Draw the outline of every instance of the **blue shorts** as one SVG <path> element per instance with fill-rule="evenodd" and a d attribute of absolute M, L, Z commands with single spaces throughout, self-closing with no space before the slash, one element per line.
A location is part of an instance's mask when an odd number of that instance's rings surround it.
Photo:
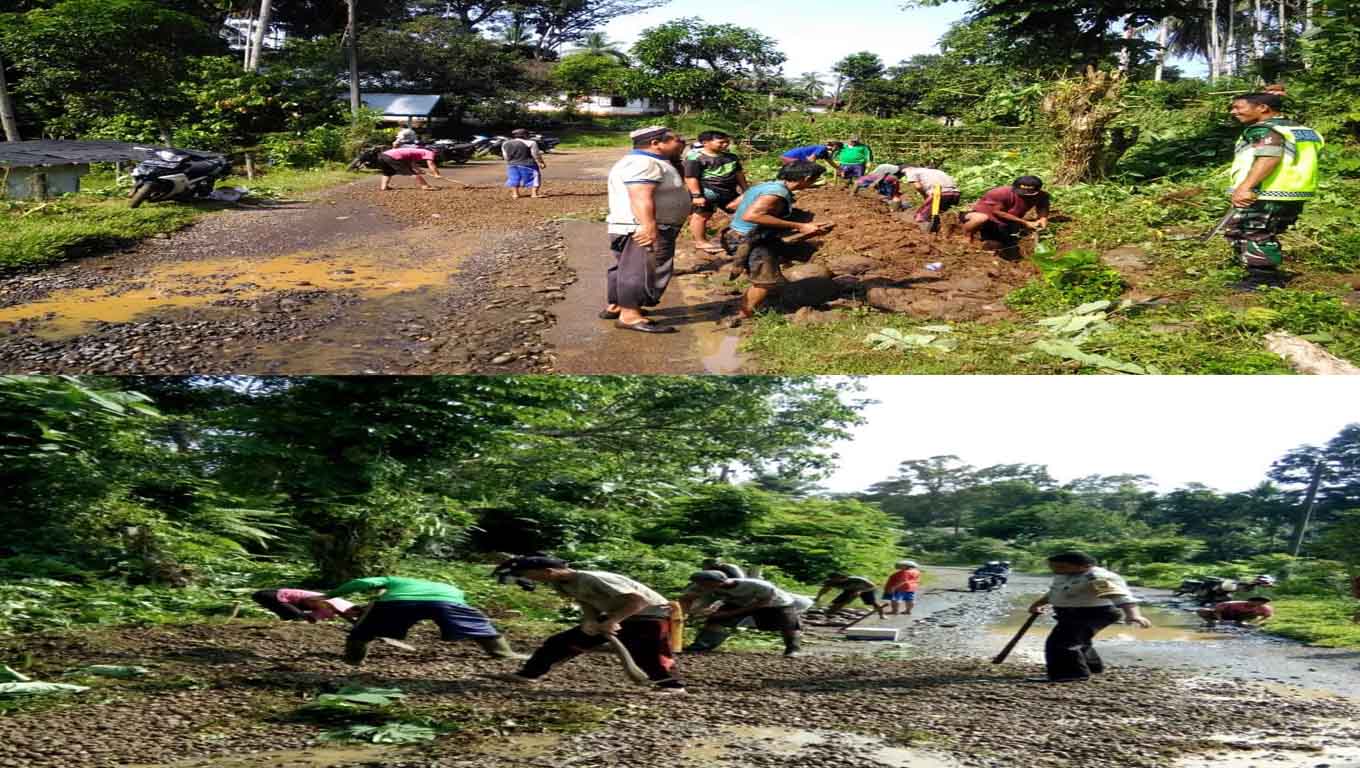
<path fill-rule="evenodd" d="M 886 595 L 887 599 L 895 602 L 899 601 L 910 602 L 914 602 L 916 593 L 914 592 L 893 592 Z"/>
<path fill-rule="evenodd" d="M 364 618 L 351 630 L 350 639 L 360 642 L 369 641 L 377 637 L 404 639 L 412 626 L 422 621 L 431 620 L 439 627 L 442 639 L 449 641 L 465 638 L 495 637 L 499 635 L 486 616 L 476 609 L 465 605 L 443 601 L 380 601 L 375 603 Z"/>
<path fill-rule="evenodd" d="M 842 177 L 848 179 L 857 179 L 865 174 L 866 164 L 841 164 L 840 169 Z"/>
<path fill-rule="evenodd" d="M 540 186 L 539 169 L 535 167 L 511 165 L 507 167 L 507 179 L 505 184 L 506 188 L 536 188 Z"/>

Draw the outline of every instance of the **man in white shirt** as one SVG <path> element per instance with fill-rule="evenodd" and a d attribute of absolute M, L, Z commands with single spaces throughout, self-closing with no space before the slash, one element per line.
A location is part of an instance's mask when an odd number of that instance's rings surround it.
<path fill-rule="evenodd" d="M 670 629 L 671 603 L 652 589 L 628 577 L 608 572 L 576 570 L 560 559 L 536 554 L 512 559 L 497 567 L 495 575 L 547 583 L 559 594 L 576 602 L 582 608 L 583 620 L 581 625 L 552 636 L 529 658 L 519 672 L 501 677 L 510 682 L 530 683 L 546 675 L 551 668 L 607 641 L 606 635 L 614 635 L 628 651 L 635 664 L 647 674 L 658 693 L 685 693 L 685 686 L 676 675 L 676 663 L 671 648 Z"/>
<path fill-rule="evenodd" d="M 1104 670 L 1103 662 L 1093 647 L 1093 638 L 1103 629 L 1122 620 L 1146 629 L 1152 624 L 1139 613 L 1138 602 L 1123 579 L 1117 574 L 1096 566 L 1096 560 L 1086 553 L 1073 551 L 1055 554 L 1048 559 L 1049 568 L 1056 574 L 1047 594 L 1030 605 L 1030 612 L 1038 614 L 1051 604 L 1057 624 L 1048 637 L 1045 646 L 1047 681 L 1057 683 L 1082 681 Z"/>
<path fill-rule="evenodd" d="M 784 640 L 785 656 L 797 656 L 800 651 L 801 611 L 794 596 L 767 581 L 749 578 L 731 578 L 720 571 L 706 570 L 693 574 L 690 579 L 691 592 L 698 595 L 692 609 L 698 613 L 716 607 L 707 614 L 705 623 L 693 643 L 684 650 L 688 652 L 702 652 L 714 650 L 725 641 L 730 629 L 750 617 L 758 630 L 780 632 Z"/>
<path fill-rule="evenodd" d="M 683 138 L 664 126 L 650 126 L 630 133 L 635 148 L 612 167 L 608 177 L 609 214 L 607 219 L 611 253 L 615 259 L 607 274 L 608 295 L 606 308 L 599 314 L 600 319 L 613 320 L 619 329 L 651 333 L 673 333 L 676 328 L 653 323 L 642 315 L 642 308 L 658 305 L 672 276 L 675 245 L 681 227 L 689 217 L 692 205 L 678 162 L 685 148 Z"/>

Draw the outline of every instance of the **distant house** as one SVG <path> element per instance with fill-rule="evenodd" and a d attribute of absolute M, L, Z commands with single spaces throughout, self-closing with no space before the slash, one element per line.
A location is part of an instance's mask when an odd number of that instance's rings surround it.
<path fill-rule="evenodd" d="M 442 99 L 441 95 L 433 94 L 365 93 L 360 93 L 361 105 L 381 112 L 381 121 L 402 124 L 409 122 L 417 126 L 427 126 L 433 122 L 444 119 L 435 115 Z M 346 101 L 350 98 L 345 94 L 339 98 Z"/>
<path fill-rule="evenodd" d="M 577 113 L 596 116 L 642 116 L 667 114 L 670 110 L 668 105 L 645 98 L 633 99 L 623 96 L 596 94 L 579 97 L 573 101 L 565 94 L 560 94 L 557 98 L 527 104 L 526 109 L 531 112 L 561 112 L 570 104 Z"/>
<path fill-rule="evenodd" d="M 125 161 L 138 161 L 144 158 L 148 150 L 159 148 L 122 142 L 101 141 L 33 140 L 16 142 L 0 142 L 0 194 L 11 199 L 39 199 L 78 192 L 81 177 L 88 174 L 90 163 L 109 163 Z"/>

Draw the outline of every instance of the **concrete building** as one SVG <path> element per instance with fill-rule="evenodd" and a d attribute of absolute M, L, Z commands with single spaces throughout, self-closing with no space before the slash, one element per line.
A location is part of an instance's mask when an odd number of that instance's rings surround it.
<path fill-rule="evenodd" d="M 642 116 L 667 114 L 670 110 L 667 105 L 654 102 L 649 99 L 631 99 L 626 97 L 602 94 L 594 94 L 577 98 L 573 105 L 574 111 L 580 114 L 595 116 Z M 566 94 L 560 94 L 556 99 L 529 103 L 526 107 L 527 111 L 543 113 L 564 111 L 571 101 Z"/>

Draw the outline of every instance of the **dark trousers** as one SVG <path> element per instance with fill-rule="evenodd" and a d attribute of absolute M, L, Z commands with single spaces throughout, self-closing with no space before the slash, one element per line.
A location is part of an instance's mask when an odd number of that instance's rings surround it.
<path fill-rule="evenodd" d="M 680 688 L 684 685 L 675 674 L 675 660 L 671 648 L 669 620 L 653 619 L 630 619 L 621 623 L 617 637 L 629 653 L 636 665 L 661 687 Z M 576 657 L 607 642 L 603 635 L 590 635 L 575 627 L 550 637 L 534 653 L 519 673 L 522 677 L 535 678 L 543 676 L 555 665 Z"/>
<path fill-rule="evenodd" d="M 678 227 L 658 227 L 657 239 L 651 246 L 643 247 L 634 242 L 631 235 L 611 235 L 611 252 L 615 261 L 607 270 L 607 300 L 609 304 L 632 308 L 652 307 L 658 305 L 672 277 L 675 247 L 679 232 Z"/>
<path fill-rule="evenodd" d="M 306 616 L 305 612 L 292 605 L 279 601 L 277 597 L 278 590 L 261 590 L 252 594 L 252 599 L 264 608 L 270 611 L 285 621 L 297 620 L 304 620 Z"/>
<path fill-rule="evenodd" d="M 1054 614 L 1058 625 L 1050 632 L 1045 645 L 1045 654 L 1048 678 L 1053 679 L 1066 679 L 1087 678 L 1092 674 L 1104 671 L 1103 661 L 1093 648 L 1094 636 L 1108 626 L 1118 622 L 1122 615 L 1119 609 L 1112 607 L 1093 607 L 1089 608 L 1054 608 Z"/>

